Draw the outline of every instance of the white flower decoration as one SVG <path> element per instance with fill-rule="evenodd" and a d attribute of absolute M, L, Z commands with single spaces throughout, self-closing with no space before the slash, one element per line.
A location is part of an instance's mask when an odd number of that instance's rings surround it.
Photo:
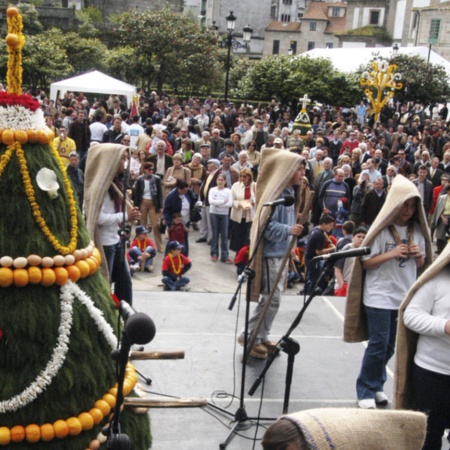
<path fill-rule="evenodd" d="M 52 170 L 47 168 L 42 168 L 37 174 L 36 181 L 40 189 L 48 192 L 49 198 L 53 199 L 59 196 L 57 192 L 60 187 L 57 181 L 56 173 Z"/>
<path fill-rule="evenodd" d="M 389 64 L 386 60 L 382 60 L 379 64 L 379 70 L 382 72 L 386 72 L 388 70 Z"/>

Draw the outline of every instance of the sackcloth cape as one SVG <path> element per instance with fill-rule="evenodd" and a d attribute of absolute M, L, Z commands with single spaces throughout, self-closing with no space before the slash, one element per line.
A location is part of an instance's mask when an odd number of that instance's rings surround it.
<path fill-rule="evenodd" d="M 271 208 L 263 206 L 264 203 L 274 201 L 278 199 L 293 177 L 304 158 L 294 153 L 279 149 L 269 148 L 262 151 L 261 158 L 260 169 L 256 186 L 256 210 L 250 233 L 251 240 L 250 245 L 250 258 L 254 253 L 256 245 L 265 223 L 270 213 Z M 264 236 L 252 262 L 252 267 L 256 272 L 252 288 L 252 301 L 258 301 L 260 293 L 261 281 L 262 253 L 264 242 Z M 295 197 L 295 210 L 297 215 L 299 209 L 301 197 L 298 193 Z"/>
<path fill-rule="evenodd" d="M 400 307 L 399 311 L 397 335 L 394 377 L 394 407 L 398 409 L 415 409 L 413 374 L 414 357 L 416 350 L 419 334 L 407 328 L 404 323 L 403 318 L 405 310 L 417 290 L 426 283 L 430 281 L 446 267 L 450 262 L 450 244 L 447 245 L 439 256 L 427 270 L 421 275 L 408 292 Z"/>
<path fill-rule="evenodd" d="M 318 408 L 282 416 L 281 418 L 289 420 L 299 427 L 303 434 L 310 450 L 346 450 L 353 449 L 376 450 L 421 450 L 424 441 L 426 432 L 426 417 L 423 413 L 408 411 L 382 410 L 367 410 L 352 408 Z"/>
<path fill-rule="evenodd" d="M 117 144 L 98 144 L 93 146 L 89 149 L 86 164 L 84 198 L 84 205 L 86 217 L 86 225 L 89 232 L 94 241 L 96 247 L 100 250 L 102 257 L 102 268 L 104 276 L 109 280 L 109 274 L 107 264 L 100 237 L 98 225 L 98 219 L 104 199 L 118 171 L 123 153 L 130 148 Z"/>
<path fill-rule="evenodd" d="M 416 210 L 418 217 L 420 230 L 425 239 L 426 247 L 425 263 L 420 272 L 424 270 L 431 262 L 432 256 L 431 239 L 426 217 L 419 192 L 416 186 L 406 178 L 402 176 L 396 176 L 394 180 L 385 201 L 383 206 L 369 230 L 361 246 L 370 246 L 379 233 L 394 222 L 405 201 L 414 198 L 418 199 L 418 206 Z M 356 257 L 349 284 L 347 294 L 344 327 L 344 334 L 343 338 L 345 342 L 361 342 L 368 339 L 368 335 L 367 324 L 363 306 L 363 297 L 364 271 L 360 257 Z"/>

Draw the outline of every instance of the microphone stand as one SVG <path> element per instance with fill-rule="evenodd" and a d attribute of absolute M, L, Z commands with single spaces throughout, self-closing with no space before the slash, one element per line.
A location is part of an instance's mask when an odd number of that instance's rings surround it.
<path fill-rule="evenodd" d="M 132 343 L 124 329 L 120 350 L 118 357 L 117 398 L 113 416 L 110 427 L 108 430 L 108 434 L 107 449 L 112 450 L 131 450 L 131 441 L 127 434 L 121 433 L 120 422 L 121 407 L 124 401 L 123 388 L 128 357 Z"/>
<path fill-rule="evenodd" d="M 290 337 L 291 334 L 301 321 L 306 310 L 316 295 L 322 295 L 322 290 L 318 287 L 334 266 L 334 260 L 326 260 L 324 267 L 319 276 L 316 280 L 312 288 L 312 293 L 311 293 L 298 314 L 287 331 L 278 342 L 268 359 L 264 368 L 253 384 L 248 393 L 251 397 L 253 395 L 261 383 L 270 367 L 275 359 L 279 355 L 280 351 L 284 351 L 288 356 L 288 362 L 285 383 L 285 391 L 283 407 L 283 414 L 288 414 L 290 391 L 292 381 L 292 377 L 295 359 L 295 355 L 299 353 L 300 349 L 299 343 Z"/>
<path fill-rule="evenodd" d="M 208 405 L 226 414 L 234 417 L 234 423 L 230 431 L 223 442 L 219 444 L 219 449 L 225 449 L 238 430 L 247 429 L 252 425 L 245 423 L 252 420 L 273 421 L 277 418 L 253 417 L 249 417 L 246 411 L 244 402 L 247 358 L 248 356 L 247 348 L 248 342 L 248 333 L 250 314 L 250 304 L 252 296 L 252 281 L 255 276 L 255 272 L 251 267 L 253 261 L 261 244 L 265 232 L 269 225 L 277 205 L 272 205 L 270 213 L 265 222 L 262 231 L 259 236 L 254 249 L 252 256 L 247 263 L 245 268 L 239 279 L 238 285 L 228 308 L 231 312 L 233 308 L 238 295 L 242 288 L 243 282 L 247 280 L 246 302 L 244 332 L 244 338 L 240 393 L 239 400 L 239 406 L 234 414 L 227 410 L 219 406 L 209 402 Z"/>

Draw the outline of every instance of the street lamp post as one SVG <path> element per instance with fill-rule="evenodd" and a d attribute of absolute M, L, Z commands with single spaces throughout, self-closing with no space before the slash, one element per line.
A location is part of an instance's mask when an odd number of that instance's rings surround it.
<path fill-rule="evenodd" d="M 227 48 L 226 72 L 225 91 L 224 99 L 226 103 L 228 99 L 229 81 L 230 62 L 231 54 L 231 47 L 235 50 L 240 49 L 248 49 L 250 40 L 253 29 L 248 25 L 243 28 L 243 44 L 237 40 L 232 36 L 237 18 L 234 16 L 231 10 L 230 13 L 226 18 L 227 22 L 227 37 L 223 42 L 223 46 Z"/>

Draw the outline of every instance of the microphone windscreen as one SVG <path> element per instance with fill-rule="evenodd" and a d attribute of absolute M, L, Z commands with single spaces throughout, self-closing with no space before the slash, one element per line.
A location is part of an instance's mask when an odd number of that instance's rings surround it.
<path fill-rule="evenodd" d="M 129 317 L 125 325 L 125 331 L 128 337 L 133 344 L 137 344 L 141 345 L 146 344 L 152 341 L 155 335 L 156 331 L 155 325 L 153 321 L 146 313 L 138 312 Z"/>
<path fill-rule="evenodd" d="M 284 197 L 285 199 L 285 206 L 290 206 L 294 204 L 295 200 L 293 196 L 289 195 L 288 195 Z"/>

